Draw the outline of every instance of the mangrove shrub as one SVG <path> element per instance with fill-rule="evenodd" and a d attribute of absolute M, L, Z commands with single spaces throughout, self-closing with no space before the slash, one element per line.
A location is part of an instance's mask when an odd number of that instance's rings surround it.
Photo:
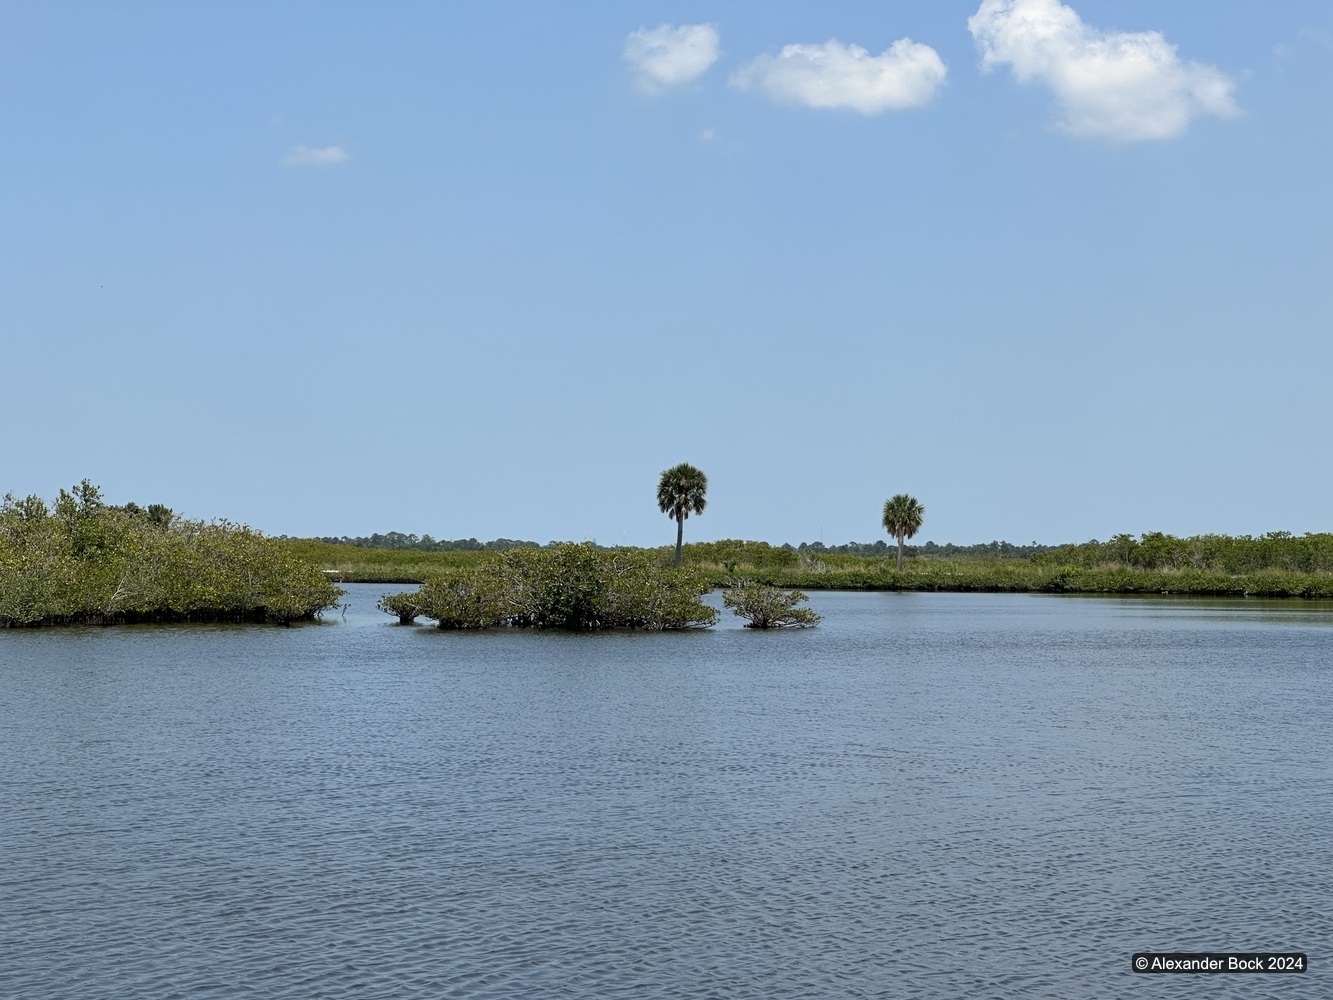
<path fill-rule="evenodd" d="M 581 630 L 628 628 L 655 630 L 709 627 L 716 622 L 717 612 L 699 599 L 712 588 L 694 571 L 664 566 L 656 552 L 623 548 L 599 549 L 590 544 L 561 543 L 544 549 L 511 549 L 484 563 L 432 577 L 412 597 L 422 616 L 435 620 L 440 628 L 454 629 L 508 626 Z M 386 597 L 385 610 L 397 612 Z"/>
<path fill-rule="evenodd" d="M 797 604 L 807 600 L 806 595 L 797 589 L 789 591 L 751 581 L 741 581 L 723 595 L 724 606 L 732 609 L 737 616 L 747 619 L 747 628 L 812 627 L 823 619 L 810 608 L 796 608 Z"/>
<path fill-rule="evenodd" d="M 422 613 L 418 595 L 414 593 L 400 593 L 391 595 L 383 595 L 377 603 L 377 609 L 386 613 L 394 615 L 398 618 L 399 624 L 406 625 L 414 624 L 415 619 Z"/>
<path fill-rule="evenodd" d="M 296 557 L 277 542 L 248 527 L 224 521 L 209 523 L 178 518 L 161 505 L 115 507 L 103 504 L 99 488 L 85 480 L 71 492 L 62 491 L 50 509 L 40 497 L 17 498 L 8 493 L 0 503 L 0 625 L 105 624 L 151 621 L 292 621 L 311 618 L 335 604 L 342 592 L 319 570 Z"/>

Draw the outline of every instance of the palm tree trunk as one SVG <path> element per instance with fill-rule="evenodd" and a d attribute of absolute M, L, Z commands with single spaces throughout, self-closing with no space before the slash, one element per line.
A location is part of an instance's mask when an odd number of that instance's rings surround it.
<path fill-rule="evenodd" d="M 678 524 L 678 533 L 675 551 L 673 566 L 679 566 L 682 554 L 683 534 L 683 522 L 684 518 L 683 514 L 678 514 L 677 518 Z"/>
<path fill-rule="evenodd" d="M 900 535 L 897 537 L 898 543 L 898 549 L 897 568 L 900 573 L 903 565 L 904 539 L 903 535 Z"/>

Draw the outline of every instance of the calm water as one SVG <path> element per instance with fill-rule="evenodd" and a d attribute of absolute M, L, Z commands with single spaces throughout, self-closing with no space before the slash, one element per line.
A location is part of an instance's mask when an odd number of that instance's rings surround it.
<path fill-rule="evenodd" d="M 688 635 L 450 634 L 396 626 L 372 610 L 379 588 L 353 587 L 347 616 L 300 629 L 173 627 L 0 632 L 0 996 L 33 998 L 202 997 L 1330 997 L 1333 926 L 1333 605 L 981 595 L 814 594 L 826 623 L 810 632 L 760 634 L 735 627 Z M 1313 967 L 1305 976 L 1132 976 L 1128 964 L 1135 950 L 1307 950 Z"/>

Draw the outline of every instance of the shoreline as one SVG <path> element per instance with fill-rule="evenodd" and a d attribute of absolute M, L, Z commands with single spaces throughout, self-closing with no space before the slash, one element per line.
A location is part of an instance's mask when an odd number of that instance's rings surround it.
<path fill-rule="evenodd" d="M 1333 599 L 1333 574 L 1304 574 L 1275 571 L 1238 575 L 1164 571 L 1086 570 L 1076 567 L 978 567 L 973 571 L 937 573 L 907 569 L 901 572 L 785 571 L 746 568 L 733 574 L 705 570 L 705 576 L 715 589 L 727 589 L 740 579 L 787 589 L 819 591 L 1005 593 L 1242 597 L 1323 600 Z M 365 572 L 351 567 L 329 577 L 338 583 L 413 585 L 449 571 L 446 567 L 422 574 L 377 572 L 369 566 Z"/>

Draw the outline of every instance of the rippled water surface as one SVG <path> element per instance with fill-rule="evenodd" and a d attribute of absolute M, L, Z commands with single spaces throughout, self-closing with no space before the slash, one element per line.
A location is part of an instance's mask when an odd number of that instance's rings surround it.
<path fill-rule="evenodd" d="M 1333 887 L 1333 605 L 931 594 L 813 594 L 826 622 L 811 632 L 753 633 L 726 622 L 715 632 L 656 635 L 451 634 L 392 625 L 372 609 L 380 588 L 352 587 L 348 615 L 302 628 L 138 627 L 0 633 L 0 997 L 205 997 L 1332 997 Z M 1135 950 L 1307 950 L 1313 967 L 1305 976 L 1134 976 L 1128 969 Z"/>

